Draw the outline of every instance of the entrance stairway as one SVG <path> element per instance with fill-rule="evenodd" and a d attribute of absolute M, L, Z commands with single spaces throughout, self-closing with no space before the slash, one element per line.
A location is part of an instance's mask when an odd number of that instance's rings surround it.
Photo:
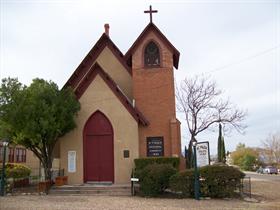
<path fill-rule="evenodd" d="M 91 184 L 85 183 L 87 184 L 77 185 L 72 185 L 54 186 L 50 189 L 49 194 L 50 195 L 92 195 L 111 196 L 130 196 L 131 194 L 131 189 L 130 185 L 126 185 L 112 184 L 111 185 L 107 184 Z"/>

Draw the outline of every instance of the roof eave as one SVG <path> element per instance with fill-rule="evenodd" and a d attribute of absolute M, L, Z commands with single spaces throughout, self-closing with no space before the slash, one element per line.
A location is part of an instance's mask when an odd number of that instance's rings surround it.
<path fill-rule="evenodd" d="M 75 91 L 75 94 L 78 99 L 80 98 L 94 79 L 95 78 L 97 74 L 99 74 L 105 82 L 114 93 L 117 97 L 130 113 L 138 123 L 140 123 L 144 126 L 150 125 L 148 121 L 144 116 L 137 108 L 133 106 L 126 96 L 125 96 L 123 92 L 119 90 L 119 88 L 110 76 L 104 71 L 100 65 L 96 62 L 90 69 L 83 79 L 82 80 Z"/>
<path fill-rule="evenodd" d="M 114 43 L 107 34 L 103 33 L 99 39 L 96 43 L 88 53 L 76 69 L 67 81 L 63 87 L 64 88 L 68 86 L 70 86 L 74 89 L 76 88 L 79 83 L 82 79 L 84 75 L 86 75 L 89 70 L 89 68 L 85 69 L 90 59 L 93 63 L 94 62 L 105 47 L 108 46 L 120 62 L 128 72 L 131 76 L 132 75 L 132 71 L 130 67 L 127 65 L 123 54 Z"/>

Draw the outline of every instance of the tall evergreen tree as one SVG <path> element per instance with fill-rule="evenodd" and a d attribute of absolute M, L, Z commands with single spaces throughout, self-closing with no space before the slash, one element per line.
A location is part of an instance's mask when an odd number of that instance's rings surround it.
<path fill-rule="evenodd" d="M 192 144 L 194 143 L 192 142 L 198 142 L 195 140 L 191 140 L 188 145 L 188 150 L 186 162 L 187 166 L 186 164 L 187 168 L 193 168 L 194 164 L 193 148 Z"/>
<path fill-rule="evenodd" d="M 219 124 L 219 129 L 218 144 L 217 150 L 218 162 L 220 162 L 225 163 L 226 161 L 226 156 L 225 147 L 224 138 L 222 134 L 222 126 L 220 122 Z"/>
<path fill-rule="evenodd" d="M 224 138 L 222 135 L 221 148 L 221 159 L 224 164 L 226 161 L 225 145 L 224 141 Z"/>
<path fill-rule="evenodd" d="M 222 162 L 222 149 L 223 151 L 222 146 L 223 142 L 222 131 L 222 126 L 220 122 L 219 125 L 219 130 L 218 143 L 217 152 L 218 162 Z"/>

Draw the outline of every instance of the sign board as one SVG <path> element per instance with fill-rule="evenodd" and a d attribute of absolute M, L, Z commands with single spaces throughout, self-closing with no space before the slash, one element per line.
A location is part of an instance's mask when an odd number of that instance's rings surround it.
<path fill-rule="evenodd" d="M 210 155 L 209 146 L 209 142 L 197 142 L 196 147 L 197 164 L 198 168 L 199 167 L 205 166 L 210 164 Z"/>
<path fill-rule="evenodd" d="M 163 137 L 147 137 L 147 156 L 149 157 L 164 156 L 164 146 Z"/>
<path fill-rule="evenodd" d="M 68 171 L 69 173 L 73 173 L 76 172 L 76 151 L 68 151 Z"/>

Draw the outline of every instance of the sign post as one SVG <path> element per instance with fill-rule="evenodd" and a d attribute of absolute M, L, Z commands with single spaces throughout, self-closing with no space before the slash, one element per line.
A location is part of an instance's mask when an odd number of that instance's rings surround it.
<path fill-rule="evenodd" d="M 210 164 L 210 157 L 209 146 L 209 142 L 193 142 L 192 145 L 193 145 L 194 157 L 194 172 L 195 184 L 194 182 L 195 198 L 196 200 L 200 200 L 200 196 L 199 189 L 200 191 L 199 174 L 199 167 L 202 167 Z"/>
<path fill-rule="evenodd" d="M 200 188 L 199 183 L 199 173 L 197 165 L 197 142 L 193 142 L 194 158 L 194 180 L 195 178 L 194 182 L 195 181 L 194 185 L 195 197 L 196 200 L 200 200 L 200 196 L 199 192 Z"/>

